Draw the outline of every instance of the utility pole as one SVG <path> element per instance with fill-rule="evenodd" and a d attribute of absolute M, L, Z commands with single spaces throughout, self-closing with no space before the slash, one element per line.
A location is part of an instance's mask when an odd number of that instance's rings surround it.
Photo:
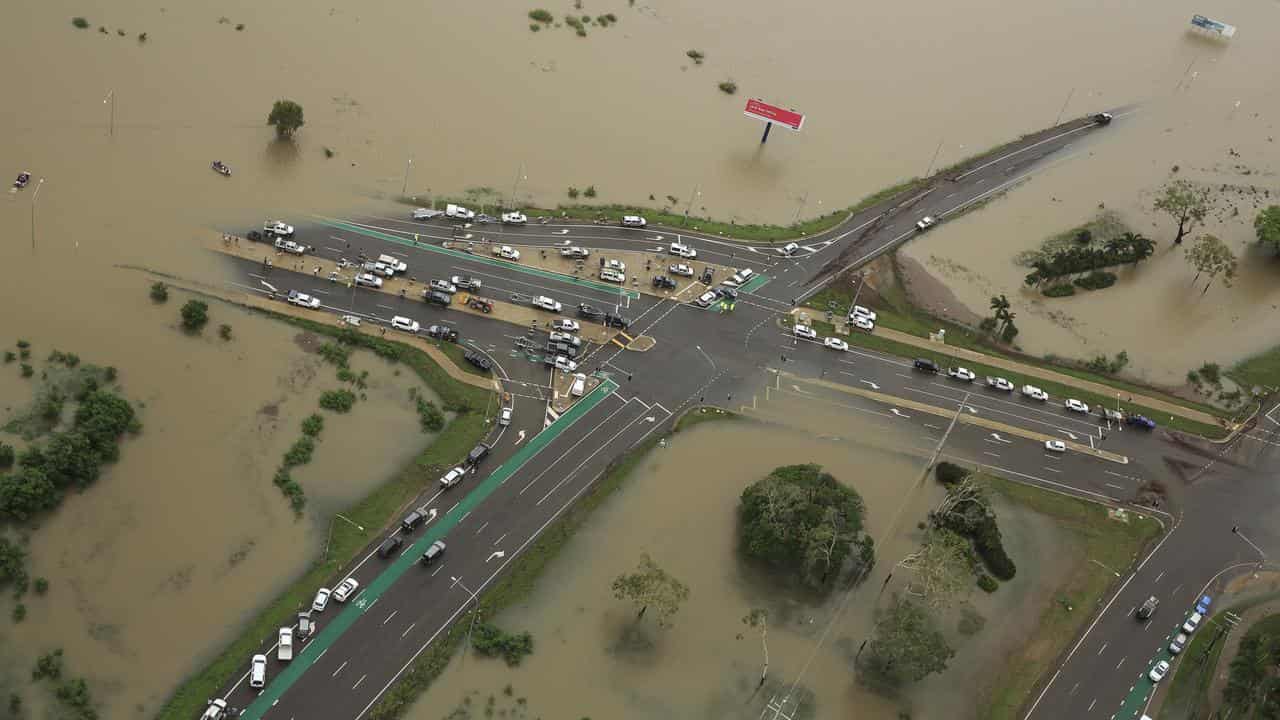
<path fill-rule="evenodd" d="M 1066 99 L 1056 119 L 1055 118 L 1054 126 L 1056 126 L 1060 123 L 1062 115 L 1063 115 L 1074 93 L 1075 88 L 1073 87 L 1068 94 Z"/>
<path fill-rule="evenodd" d="M 413 160 L 413 156 L 409 156 L 407 161 L 406 168 L 404 176 L 404 181 L 402 185 L 402 197 L 406 195 L 407 189 L 407 183 L 409 175 Z"/>
<path fill-rule="evenodd" d="M 109 136 L 114 137 L 114 123 L 115 105 L 114 90 L 109 90 L 109 91 L 106 97 L 103 101 L 104 104 L 109 104 L 110 108 L 109 113 Z"/>
<path fill-rule="evenodd" d="M 451 577 L 454 583 L 460 586 L 472 596 L 468 602 L 475 602 L 475 607 L 472 614 L 472 620 L 468 630 L 467 639 L 467 647 L 471 648 L 471 640 L 475 622 L 478 615 L 479 609 L 477 594 L 469 589 L 458 577 Z"/>
<path fill-rule="evenodd" d="M 513 211 L 516 209 L 516 197 L 518 185 L 522 180 L 527 179 L 525 175 L 525 167 L 523 162 L 519 165 L 519 169 L 514 181 L 510 201 L 508 205 L 509 209 Z"/>
<path fill-rule="evenodd" d="M 695 198 L 701 195 L 700 190 L 700 184 L 695 184 L 687 204 L 682 225 L 687 225 L 688 220 L 691 210 L 692 203 L 694 202 Z"/>
<path fill-rule="evenodd" d="M 806 206 L 809 195 L 809 191 L 807 189 L 801 198 L 796 212 L 793 218 L 793 225 L 798 224 L 799 218 L 805 206 Z M 822 201 L 818 199 L 817 203 L 820 207 L 822 205 Z"/>
<path fill-rule="evenodd" d="M 36 202 L 45 178 L 41 178 L 38 183 L 37 187 L 32 196 L 31 211 L 31 240 L 33 253 L 36 248 Z"/>
<path fill-rule="evenodd" d="M 946 137 L 941 138 L 930 162 L 927 170 L 923 177 L 927 179 L 931 174 L 935 163 L 940 153 L 941 148 Z"/>

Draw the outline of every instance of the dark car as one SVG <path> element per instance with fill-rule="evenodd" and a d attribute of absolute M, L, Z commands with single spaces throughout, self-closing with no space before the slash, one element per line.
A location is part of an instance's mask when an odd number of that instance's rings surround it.
<path fill-rule="evenodd" d="M 1099 125 L 1107 125 L 1112 121 L 1113 117 L 1111 113 L 1102 112 L 1093 115 L 1092 119 Z"/>
<path fill-rule="evenodd" d="M 1156 423 L 1152 420 L 1142 415 L 1131 415 L 1126 418 L 1126 423 L 1132 426 L 1150 430 L 1156 428 Z"/>
<path fill-rule="evenodd" d="M 491 449 L 489 445 L 482 442 L 476 445 L 468 454 L 464 464 L 470 466 L 475 466 L 486 457 Z"/>
<path fill-rule="evenodd" d="M 415 510 L 409 513 L 402 521 L 401 527 L 404 532 L 409 533 L 416 529 L 425 519 L 424 515 Z"/>
<path fill-rule="evenodd" d="M 677 283 L 669 277 L 662 275 L 652 277 L 652 284 L 654 288 L 669 289 L 676 289 Z"/>
<path fill-rule="evenodd" d="M 940 372 L 940 367 L 933 361 L 928 359 L 918 358 L 914 360 L 913 365 L 914 369 L 925 372 L 935 373 L 935 374 Z"/>
<path fill-rule="evenodd" d="M 738 291 L 732 288 L 726 287 L 721 287 L 716 289 L 717 294 L 723 299 L 731 300 L 736 300 L 738 296 Z"/>
<path fill-rule="evenodd" d="M 403 539 L 397 535 L 393 535 L 385 540 L 378 549 L 378 555 L 383 558 L 389 558 L 403 546 Z"/>
<path fill-rule="evenodd" d="M 451 305 L 452 299 L 449 294 L 437 291 L 426 291 L 424 294 L 424 300 L 429 304 L 434 304 L 443 307 L 447 307 Z"/>
<path fill-rule="evenodd" d="M 444 553 L 446 549 L 446 545 L 442 540 L 437 540 L 431 544 L 427 550 L 423 554 L 420 561 L 425 565 L 430 565 L 441 557 Z"/>
<path fill-rule="evenodd" d="M 1145 620 L 1150 618 L 1158 607 L 1160 601 L 1154 596 L 1150 596 L 1138 609 L 1135 616 L 1140 620 Z"/>
<path fill-rule="evenodd" d="M 620 315 L 606 314 L 604 318 L 605 323 L 610 327 L 627 330 L 631 323 L 630 319 Z"/>
<path fill-rule="evenodd" d="M 571 359 L 575 359 L 580 349 L 568 343 L 560 342 L 549 342 L 545 349 L 550 354 L 557 354 L 566 356 Z"/>
<path fill-rule="evenodd" d="M 471 350 L 464 351 L 464 359 L 477 368 L 487 372 L 492 370 L 492 363 L 489 358 L 482 354 Z"/>
<path fill-rule="evenodd" d="M 444 325 L 432 325 L 427 328 L 426 334 L 430 337 L 445 340 L 451 342 L 457 342 L 459 338 L 459 334 L 456 330 Z"/>
<path fill-rule="evenodd" d="M 605 316 L 605 312 L 585 303 L 578 305 L 578 311 L 577 313 L 579 317 L 590 320 L 602 320 Z"/>
<path fill-rule="evenodd" d="M 701 277 L 701 282 L 706 285 L 710 285 L 713 281 L 713 272 L 710 268 L 706 268 L 703 273 Z"/>

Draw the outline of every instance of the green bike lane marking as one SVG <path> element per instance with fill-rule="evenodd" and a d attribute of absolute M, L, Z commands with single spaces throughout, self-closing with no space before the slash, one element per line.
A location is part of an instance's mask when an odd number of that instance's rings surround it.
<path fill-rule="evenodd" d="M 547 428 L 535 436 L 505 463 L 494 471 L 436 523 L 428 528 L 422 537 L 366 586 L 363 591 L 332 620 L 267 686 L 243 713 L 242 717 L 259 720 L 283 695 L 396 581 L 417 564 L 421 555 L 431 543 L 442 538 L 459 523 L 460 519 L 481 503 L 528 461 L 617 389 L 618 384 L 606 378 L 600 385 Z"/>
<path fill-rule="evenodd" d="M 750 293 L 762 287 L 773 279 L 771 277 L 761 274 L 757 274 L 744 285 L 739 288 L 739 291 L 743 293 Z"/>
<path fill-rule="evenodd" d="M 496 267 L 511 269 L 539 277 L 581 286 L 604 292 L 626 296 L 633 300 L 641 298 L 638 291 L 626 290 L 617 285 L 610 285 L 568 275 L 522 265 L 518 263 L 502 261 L 487 257 L 427 244 L 421 244 L 389 234 L 338 221 L 319 220 L 320 224 L 406 246 L 450 256 L 459 259 L 471 260 Z"/>

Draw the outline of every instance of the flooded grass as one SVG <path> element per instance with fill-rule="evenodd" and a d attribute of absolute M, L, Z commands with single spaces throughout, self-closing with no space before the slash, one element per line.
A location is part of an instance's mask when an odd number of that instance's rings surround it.
<path fill-rule="evenodd" d="M 1043 613 L 1034 631 L 1019 650 L 1010 657 L 981 714 L 983 720 L 1016 720 L 1029 696 L 1050 665 L 1079 633 L 1104 595 L 1117 579 L 1112 573 L 1088 562 L 1079 562 L 1065 582 L 1055 590 L 1055 600 Z M 983 480 L 1004 497 L 1048 518 L 1074 536 L 1080 543 L 1083 558 L 1096 560 L 1109 568 L 1125 569 L 1131 566 L 1141 553 L 1162 531 L 1161 525 L 1153 518 L 1129 513 L 1127 523 L 1112 519 L 1108 507 L 1055 492 L 1013 482 L 992 475 L 983 475 Z"/>
<path fill-rule="evenodd" d="M 1236 364 L 1226 371 L 1225 375 L 1247 391 L 1254 387 L 1262 387 L 1264 391 L 1271 392 L 1280 387 L 1280 346 L 1276 346 L 1268 351 L 1248 358 Z"/>

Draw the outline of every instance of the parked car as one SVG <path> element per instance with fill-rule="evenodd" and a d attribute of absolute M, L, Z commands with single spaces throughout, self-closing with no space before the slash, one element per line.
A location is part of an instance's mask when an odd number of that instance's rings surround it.
<path fill-rule="evenodd" d="M 312 604 L 312 611 L 319 613 L 324 611 L 327 605 L 332 592 L 329 588 L 323 587 L 318 589 Z"/>
<path fill-rule="evenodd" d="M 383 285 L 383 279 L 370 273 L 363 273 L 356 276 L 354 280 L 356 285 L 375 288 L 381 288 Z"/>
<path fill-rule="evenodd" d="M 452 297 L 450 294 L 436 290 L 428 290 L 423 293 L 425 303 L 432 304 L 442 307 L 449 307 L 452 302 Z"/>
<path fill-rule="evenodd" d="M 426 516 L 417 510 L 412 510 L 402 519 L 401 530 L 405 533 L 411 533 L 426 520 Z"/>
<path fill-rule="evenodd" d="M 684 277 L 693 277 L 695 273 L 692 267 L 686 264 L 680 263 L 682 264 L 674 264 L 669 267 L 668 272 L 671 274 Z"/>
<path fill-rule="evenodd" d="M 464 351 L 464 359 L 475 367 L 486 372 L 491 371 L 492 367 L 492 361 L 482 353 L 470 350 Z"/>
<path fill-rule="evenodd" d="M 225 720 L 227 713 L 227 704 L 225 700 L 221 698 L 215 698 L 208 701 L 207 707 L 205 711 L 201 716 L 200 720 Z"/>
<path fill-rule="evenodd" d="M 1142 415 L 1131 415 L 1126 418 L 1126 422 L 1128 425 L 1150 430 L 1156 428 L 1156 423 L 1152 420 Z"/>
<path fill-rule="evenodd" d="M 919 231 L 924 231 L 935 225 L 937 221 L 933 216 L 926 216 L 916 223 L 916 226 Z"/>
<path fill-rule="evenodd" d="M 817 339 L 818 336 L 815 330 L 810 326 L 799 324 L 793 326 L 793 333 L 795 336 L 807 339 Z"/>
<path fill-rule="evenodd" d="M 1189 639 L 1185 633 L 1178 633 L 1173 639 L 1168 647 L 1168 651 L 1173 655 L 1180 654 L 1185 647 Z"/>
<path fill-rule="evenodd" d="M 608 326 L 613 328 L 625 330 L 630 326 L 631 320 L 623 316 L 610 313 L 606 313 L 604 317 L 604 323 Z"/>
<path fill-rule="evenodd" d="M 468 221 L 475 219 L 475 212 L 460 205 L 452 204 L 448 204 L 445 211 L 446 216 L 453 219 Z"/>
<path fill-rule="evenodd" d="M 395 273 L 405 273 L 408 269 L 407 262 L 392 255 L 386 254 L 380 254 L 376 261 L 385 265 Z"/>
<path fill-rule="evenodd" d="M 1093 114 L 1092 119 L 1099 125 L 1107 125 L 1112 121 L 1113 117 L 1112 113 L 1103 112 Z"/>
<path fill-rule="evenodd" d="M 445 325 L 431 325 L 426 330 L 426 334 L 430 337 L 443 340 L 450 342 L 458 342 L 460 336 L 457 330 Z"/>
<path fill-rule="evenodd" d="M 828 337 L 823 340 L 824 347 L 844 352 L 844 351 L 848 351 L 849 347 L 846 341 L 842 339 L 833 337 Z"/>
<path fill-rule="evenodd" d="M 1048 397 L 1047 393 L 1037 387 L 1030 385 L 1024 385 L 1020 391 L 1023 396 L 1040 401 L 1047 401 Z"/>
<path fill-rule="evenodd" d="M 719 297 L 717 293 L 713 291 L 707 291 L 694 300 L 694 304 L 700 307 L 706 308 L 719 299 Z"/>
<path fill-rule="evenodd" d="M 1119 410 L 1113 410 L 1100 405 L 1099 406 L 1095 406 L 1101 416 L 1109 421 L 1120 422 L 1125 419 L 1124 413 Z"/>
<path fill-rule="evenodd" d="M 1002 377 L 997 377 L 987 376 L 985 379 L 987 386 L 991 388 L 1007 392 L 1011 392 L 1014 388 L 1013 383 Z"/>
<path fill-rule="evenodd" d="M 487 214 L 482 213 L 475 216 L 474 221 L 480 224 L 489 224 L 494 222 L 495 218 Z"/>
<path fill-rule="evenodd" d="M 536 296 L 530 301 L 533 307 L 551 312 L 558 313 L 562 311 L 562 304 L 547 296 Z"/>
<path fill-rule="evenodd" d="M 560 318 L 553 321 L 550 326 L 553 329 L 562 332 L 580 332 L 580 326 L 578 322 L 572 319 Z"/>
<path fill-rule="evenodd" d="M 293 659 L 293 627 L 282 627 L 278 629 L 277 657 L 279 661 L 289 661 Z"/>
<path fill-rule="evenodd" d="M 482 280 L 473 277 L 460 275 L 455 275 L 450 278 L 450 282 L 459 289 L 468 290 L 477 290 L 481 288 L 482 284 Z"/>
<path fill-rule="evenodd" d="M 378 555 L 385 559 L 389 558 L 399 550 L 403 544 L 403 539 L 398 535 L 392 535 L 384 540 L 377 550 Z"/>
<path fill-rule="evenodd" d="M 680 242 L 672 242 L 669 246 L 669 253 L 687 259 L 696 259 L 698 253 L 694 249 Z"/>
<path fill-rule="evenodd" d="M 439 479 L 439 483 L 442 488 L 447 489 L 457 485 L 465 477 L 467 470 L 463 467 L 459 466 L 453 468 L 448 471 Z"/>
<path fill-rule="evenodd" d="M 360 327 L 363 321 L 358 316 L 352 315 L 342 315 L 339 320 L 340 323 L 352 327 Z"/>
<path fill-rule="evenodd" d="M 278 237 L 273 243 L 276 248 L 287 253 L 297 255 L 304 255 L 307 247 L 292 240 L 283 239 Z"/>
<path fill-rule="evenodd" d="M 1182 625 L 1182 631 L 1189 635 L 1197 629 L 1203 618 L 1202 614 L 1198 612 L 1193 612 Z"/>
<path fill-rule="evenodd" d="M 503 408 L 501 411 L 499 421 L 499 425 L 504 426 L 509 426 L 511 423 L 513 412 L 513 408 L 509 406 Z"/>
<path fill-rule="evenodd" d="M 571 359 L 575 359 L 579 353 L 578 347 L 566 343 L 548 342 L 544 349 L 549 353 L 564 355 Z"/>
<path fill-rule="evenodd" d="M 374 261 L 363 262 L 362 269 L 365 271 L 381 277 L 389 278 L 394 276 L 396 271 L 394 267 L 385 263 Z"/>
<path fill-rule="evenodd" d="M 505 245 L 495 246 L 492 251 L 493 255 L 506 259 L 514 261 L 518 261 L 520 258 L 520 252 L 512 247 Z"/>
<path fill-rule="evenodd" d="M 626 266 L 624 262 L 616 259 L 604 259 L 601 265 L 602 268 L 612 269 L 621 272 L 626 272 Z"/>
<path fill-rule="evenodd" d="M 264 222 L 263 230 L 266 235 L 273 235 L 281 237 L 292 237 L 295 233 L 294 227 L 278 220 L 274 220 Z"/>
<path fill-rule="evenodd" d="M 625 283 L 626 277 L 624 273 L 614 269 L 606 267 L 601 269 L 599 273 L 599 279 L 610 282 Z"/>
<path fill-rule="evenodd" d="M 251 667 L 249 677 L 249 684 L 251 688 L 261 688 L 265 687 L 266 681 L 267 659 L 265 654 L 255 654 L 251 660 Z"/>
<path fill-rule="evenodd" d="M 425 208 L 418 208 L 412 211 L 411 216 L 412 220 L 424 221 L 433 219 L 445 215 L 444 211 Z"/>
<path fill-rule="evenodd" d="M 568 344 L 574 347 L 579 347 L 581 343 L 581 339 L 574 335 L 564 332 L 552 330 L 549 334 L 549 339 L 551 342 Z"/>
<path fill-rule="evenodd" d="M 349 599 L 355 595 L 359 587 L 359 583 L 354 577 L 346 577 L 333 592 L 332 598 L 335 602 L 344 603 Z"/>
<path fill-rule="evenodd" d="M 413 333 L 417 333 L 420 328 L 419 322 L 403 316 L 394 316 L 390 324 L 392 328 L 406 332 Z"/>
<path fill-rule="evenodd" d="M 1046 451 L 1052 452 L 1061 453 L 1066 451 L 1066 447 L 1064 442 L 1059 440 L 1047 440 L 1044 445 Z"/>
<path fill-rule="evenodd" d="M 854 305 L 849 314 L 850 321 L 851 320 L 857 317 L 863 317 L 875 322 L 877 321 L 878 317 L 876 313 L 868 308 L 858 305 Z"/>
<path fill-rule="evenodd" d="M 573 373 L 577 368 L 577 363 L 565 356 L 561 355 L 557 355 L 552 360 L 549 356 L 546 364 L 554 367 L 558 370 L 568 373 Z"/>
<path fill-rule="evenodd" d="M 446 552 L 446 544 L 440 540 L 435 540 L 423 554 L 420 561 L 425 565 L 430 565 L 440 558 Z"/>
<path fill-rule="evenodd" d="M 430 281 L 429 286 L 432 290 L 450 294 L 456 293 L 458 289 L 455 285 L 447 280 L 439 279 L 434 279 Z"/>
<path fill-rule="evenodd" d="M 1158 683 L 1166 676 L 1170 668 L 1169 662 L 1162 660 L 1155 664 L 1149 672 L 1148 675 L 1150 679 L 1153 683 Z"/>
<path fill-rule="evenodd" d="M 1074 398 L 1069 398 L 1064 402 L 1064 406 L 1067 410 L 1083 414 L 1087 414 L 1089 411 L 1089 406 L 1085 403 Z"/>
<path fill-rule="evenodd" d="M 659 289 L 674 289 L 677 287 L 677 283 L 670 278 L 664 275 L 657 275 L 652 278 L 652 286 Z"/>
<path fill-rule="evenodd" d="M 928 359 L 918 358 L 913 361 L 913 369 L 924 372 L 928 372 L 936 374 L 940 372 L 940 369 L 936 362 Z"/>
<path fill-rule="evenodd" d="M 526 215 L 517 211 L 512 211 L 501 214 L 501 222 L 505 224 L 512 224 L 521 225 L 526 224 L 528 219 Z"/>
<path fill-rule="evenodd" d="M 602 320 L 605 314 L 603 310 L 600 310 L 586 303 L 583 303 L 578 306 L 577 312 L 579 317 L 590 320 Z"/>
<path fill-rule="evenodd" d="M 964 367 L 953 367 L 948 370 L 948 376 L 954 379 L 964 382 L 972 382 L 976 377 L 975 373 Z"/>
<path fill-rule="evenodd" d="M 293 305 L 309 309 L 318 309 L 321 305 L 320 300 L 312 296 L 292 290 L 288 293 L 287 302 Z"/>
<path fill-rule="evenodd" d="M 738 298 L 738 292 L 736 289 L 729 287 L 721 287 L 715 289 L 715 291 L 719 297 L 726 300 L 733 301 Z"/>
<path fill-rule="evenodd" d="M 871 333 L 875 327 L 875 322 L 869 318 L 863 317 L 853 317 L 851 323 L 857 328 Z"/>
<path fill-rule="evenodd" d="M 623 226 L 630 227 L 638 227 L 643 228 L 648 224 L 644 217 L 633 215 L 627 215 L 622 218 L 621 223 Z"/>
<path fill-rule="evenodd" d="M 565 247 L 560 249 L 560 253 L 562 257 L 573 258 L 585 258 L 590 255 L 590 251 L 584 248 L 576 246 L 572 246 L 570 247 Z"/>

